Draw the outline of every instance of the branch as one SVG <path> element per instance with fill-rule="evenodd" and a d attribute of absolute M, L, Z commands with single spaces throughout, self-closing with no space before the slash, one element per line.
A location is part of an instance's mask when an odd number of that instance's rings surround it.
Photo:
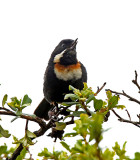
<path fill-rule="evenodd" d="M 97 87 L 97 90 L 95 94 L 94 93 L 95 96 L 103 89 L 106 84 L 106 81 L 102 86 L 101 88 Z"/>
<path fill-rule="evenodd" d="M 112 112 L 120 119 L 117 119 L 121 122 L 131 123 L 132 124 L 140 128 L 140 122 L 133 121 L 129 120 L 127 120 L 123 118 L 119 115 L 118 115 L 114 109 L 112 109 Z"/>
<path fill-rule="evenodd" d="M 124 92 L 125 91 L 119 92 L 113 91 L 109 89 L 106 89 L 106 91 L 109 91 L 113 93 L 118 95 L 122 95 L 126 97 L 131 101 L 133 101 L 139 104 L 140 104 L 140 101 L 130 96 Z"/>
<path fill-rule="evenodd" d="M 40 126 L 40 127 L 41 128 L 33 133 L 37 136 L 35 137 L 39 137 L 43 135 L 46 131 L 52 127 L 52 121 L 51 119 L 48 123 L 47 125 L 44 121 L 45 125 Z M 20 155 L 21 150 L 22 152 L 23 146 L 21 143 L 17 149 L 16 149 L 12 155 L 12 157 L 7 160 L 15 160 L 18 156 L 19 155 Z"/>
<path fill-rule="evenodd" d="M 135 80 L 132 80 L 132 81 L 137 87 L 139 89 L 138 93 L 140 93 L 140 86 L 137 81 L 137 77 L 138 77 L 137 71 L 135 71 Z"/>
<path fill-rule="evenodd" d="M 38 123 L 38 124 L 40 127 L 40 129 L 36 131 L 32 132 L 37 136 L 35 137 L 39 137 L 43 135 L 44 135 L 44 134 L 46 131 L 54 126 L 55 126 L 54 120 L 52 117 L 48 122 L 47 124 L 43 119 L 42 119 L 36 116 L 35 117 L 26 115 L 21 114 L 23 115 L 20 115 L 20 118 L 25 119 L 26 119 L 27 123 L 26 121 L 25 131 L 25 133 L 28 127 L 28 121 L 32 121 Z M 0 115 L 6 115 L 13 116 L 17 116 L 16 113 L 15 113 L 12 111 L 8 109 L 1 107 L 0 108 Z M 17 149 L 16 149 L 12 155 L 12 157 L 7 160 L 15 160 L 18 156 L 22 150 L 23 149 L 23 145 L 21 143 Z M 58 118 L 56 120 L 58 121 L 62 119 L 57 117 L 60 115 L 65 109 L 66 111 L 66 108 L 69 108 L 67 107 L 65 108 L 64 108 L 56 113 L 56 115 L 54 115 Z M 69 125 L 74 123 L 74 118 L 72 115 L 72 119 L 70 121 L 66 122 L 66 125 Z M 33 137 L 32 141 L 34 139 Z"/>
<path fill-rule="evenodd" d="M 41 126 L 39 127 L 46 127 L 46 124 L 41 118 L 37 117 L 33 118 L 35 117 L 24 115 L 20 115 L 20 118 L 32 121 L 37 123 Z M 0 111 L 0 115 L 4 115 L 17 116 L 14 112 L 11 111 L 4 108 L 5 109 L 3 110 L 8 110 L 6 111 Z M 0 110 L 3 109 L 1 106 L 0 109 Z"/>

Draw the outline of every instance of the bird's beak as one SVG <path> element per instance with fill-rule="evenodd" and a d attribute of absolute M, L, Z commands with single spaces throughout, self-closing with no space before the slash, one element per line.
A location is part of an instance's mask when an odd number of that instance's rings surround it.
<path fill-rule="evenodd" d="M 70 48 L 71 50 L 75 48 L 78 42 L 78 37 L 72 44 L 72 46 Z"/>

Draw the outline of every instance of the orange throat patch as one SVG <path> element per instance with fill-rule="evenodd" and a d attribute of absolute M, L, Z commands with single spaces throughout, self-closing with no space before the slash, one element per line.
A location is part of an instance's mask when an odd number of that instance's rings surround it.
<path fill-rule="evenodd" d="M 54 66 L 54 71 L 56 75 L 57 78 L 65 81 L 72 80 L 76 80 L 81 78 L 82 76 L 81 64 L 78 62 L 77 64 L 69 65 L 67 66 L 59 64 L 61 63 L 56 63 Z"/>

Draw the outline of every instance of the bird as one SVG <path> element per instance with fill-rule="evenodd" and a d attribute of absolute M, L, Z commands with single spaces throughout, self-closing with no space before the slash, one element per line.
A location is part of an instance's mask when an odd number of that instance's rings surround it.
<path fill-rule="evenodd" d="M 87 82 L 87 72 L 85 67 L 77 58 L 77 54 L 76 47 L 78 42 L 78 38 L 74 40 L 70 39 L 64 39 L 57 45 L 52 53 L 48 62 L 48 65 L 45 72 L 44 76 L 44 80 L 43 89 L 44 97 L 40 103 L 37 107 L 34 112 L 34 114 L 40 118 L 44 118 L 45 120 L 49 120 L 50 117 L 48 113 L 54 106 L 56 104 L 64 102 L 64 96 L 69 93 L 70 93 L 69 89 L 69 85 L 71 85 L 77 89 L 82 90 L 84 86 L 83 82 Z"/>

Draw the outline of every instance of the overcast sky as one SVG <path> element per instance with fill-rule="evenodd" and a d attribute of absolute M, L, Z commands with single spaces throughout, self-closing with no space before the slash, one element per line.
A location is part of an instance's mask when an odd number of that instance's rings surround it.
<path fill-rule="evenodd" d="M 2 99 L 3 95 L 7 93 L 11 97 L 16 96 L 20 98 L 27 94 L 32 98 L 32 106 L 24 110 L 29 113 L 33 113 L 34 110 L 43 97 L 43 93 L 42 89 L 43 85 L 43 76 L 51 53 L 55 47 L 62 39 L 69 38 L 74 39 L 78 38 L 77 52 L 79 60 L 86 66 L 88 74 L 88 85 L 92 87 L 95 92 L 98 85 L 99 87 L 105 82 L 107 82 L 106 88 L 118 91 L 124 90 L 129 94 L 137 98 L 139 98 L 136 87 L 132 84 L 131 80 L 134 79 L 134 70 L 138 71 L 140 83 L 140 62 L 139 58 L 140 48 L 140 1 L 138 0 L 133 1 L 127 0 L 97 0 L 53 0 L 49 1 L 43 0 L 42 1 L 36 0 L 12 0 L 6 0 L 4 1 L 0 1 L 0 85 L 0 102 Z M 135 151 L 139 151 L 140 145 L 138 140 L 140 132 L 140 129 L 132 125 L 124 123 L 120 123 L 112 113 L 108 122 L 104 124 L 104 129 L 111 128 L 108 132 L 104 134 L 104 139 L 102 143 L 102 147 L 112 147 L 117 140 L 121 145 L 126 141 L 128 141 L 127 146 L 128 153 L 132 158 Z M 10 127 L 10 133 L 17 135 L 20 139 L 24 134 L 24 130 L 25 120 L 18 120 L 10 124 L 11 117 L 8 118 L 3 116 L 2 118 L 6 128 Z M 132 117 L 132 120 L 137 120 L 136 114 L 140 114 L 140 106 L 128 101 L 125 97 L 119 103 L 126 105 Z M 40 138 L 32 150 L 34 152 L 39 145 L 48 147 L 48 140 L 52 145 L 49 145 L 51 150 L 53 148 L 53 140 L 51 139 L 47 140 L 45 135 L 42 142 Z M 103 90 L 98 97 L 105 99 L 105 91 Z M 30 127 L 32 131 L 36 130 L 37 125 L 32 124 Z M 122 115 L 127 118 L 128 118 L 125 110 Z"/>

